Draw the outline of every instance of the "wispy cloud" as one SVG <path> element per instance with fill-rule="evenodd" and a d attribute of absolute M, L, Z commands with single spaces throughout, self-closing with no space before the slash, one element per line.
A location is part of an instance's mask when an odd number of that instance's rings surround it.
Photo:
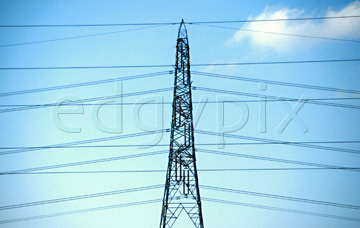
<path fill-rule="evenodd" d="M 249 42 L 252 47 L 275 51 L 281 53 L 291 52 L 292 51 L 301 48 L 309 48 L 321 42 L 320 39 L 303 38 L 285 35 L 256 32 L 247 31 L 245 30 L 264 31 L 274 33 L 292 34 L 319 37 L 325 37 L 337 39 L 360 39 L 360 18 L 348 18 L 346 19 L 334 19 L 318 21 L 282 21 L 266 22 L 248 23 L 244 24 L 242 28 L 235 33 L 229 43 Z M 256 19 L 260 20 L 267 19 L 276 19 L 320 16 L 307 14 L 303 10 L 295 9 L 267 7 L 261 14 L 255 17 L 250 16 L 248 19 Z M 320 15 L 328 17 L 347 16 L 360 15 L 360 1 L 355 1 L 346 6 L 342 9 L 335 11 L 331 9 L 327 9 L 326 15 Z"/>

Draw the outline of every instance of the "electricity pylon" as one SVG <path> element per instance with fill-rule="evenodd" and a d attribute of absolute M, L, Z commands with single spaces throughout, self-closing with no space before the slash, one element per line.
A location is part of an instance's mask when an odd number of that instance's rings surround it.
<path fill-rule="evenodd" d="M 181 213 L 185 211 L 197 228 L 204 228 L 203 221 L 200 194 L 199 189 L 195 155 L 194 134 L 192 108 L 190 69 L 189 48 L 187 32 L 183 19 L 179 29 L 176 50 L 175 77 L 174 83 L 173 110 L 171 124 L 171 132 L 169 157 L 161 217 L 160 228 L 168 228 L 172 227 Z"/>

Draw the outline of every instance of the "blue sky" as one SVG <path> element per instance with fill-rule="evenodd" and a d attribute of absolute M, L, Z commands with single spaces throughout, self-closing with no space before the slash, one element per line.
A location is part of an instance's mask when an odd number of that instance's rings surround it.
<path fill-rule="evenodd" d="M 187 1 L 170 3 L 158 1 L 4 1 L 0 1 L 0 25 L 128 23 L 156 22 L 205 21 L 360 15 L 360 1 L 265 1 L 247 2 L 239 1 Z M 129 31 L 133 26 L 109 27 L 0 28 L 0 67 L 45 67 L 174 64 L 178 24 Z M 188 24 L 191 63 L 262 62 L 337 59 L 358 59 L 360 35 L 359 18 L 328 20 L 221 24 L 224 28 Z M 162 107 L 158 105 L 126 105 L 116 111 L 114 106 L 103 106 L 97 111 L 94 105 L 72 107 L 69 111 L 77 114 L 60 114 L 60 124 L 68 127 L 68 133 L 56 121 L 56 108 L 46 108 L 9 112 L 1 112 L 10 107 L 2 107 L 0 111 L 1 136 L 0 147 L 18 147 L 41 146 L 124 135 L 158 129 L 170 129 L 171 105 L 166 104 Z M 194 117 L 197 122 L 196 129 L 201 130 L 284 141 L 359 141 L 359 109 L 317 105 L 306 103 L 297 113 L 300 122 L 293 120 L 279 133 L 279 126 L 296 102 L 268 102 L 262 113 L 257 102 L 242 103 L 213 104 L 194 104 Z M 204 185 L 346 204 L 360 205 L 358 172 L 337 170 L 299 170 L 295 171 L 265 171 L 199 172 L 200 185 Z M 154 185 L 165 184 L 165 172 L 153 173 L 0 175 L 0 207 L 30 202 Z M 193 71 L 354 90 L 360 90 L 360 66 L 358 62 L 333 63 L 192 67 Z M 204 224 L 207 228 L 226 227 L 260 228 L 299 227 L 359 227 L 358 222 L 246 207 L 219 204 L 203 201 Z M 160 221 L 161 202 L 152 204 L 3 224 L 0 227 L 9 228 L 36 227 L 109 227 L 157 227 Z M 131 68 L 121 69 L 43 70 L 0 70 L 0 93 L 93 81 L 172 70 L 171 68 Z M 174 75 L 165 73 L 154 77 L 111 83 L 37 93 L 0 97 L 0 105 L 59 103 L 66 99 L 81 99 L 116 95 L 122 90 L 123 94 L 172 87 Z M 0 172 L 166 150 L 167 146 L 158 147 L 88 148 L 69 148 L 38 150 L 0 156 Z M 282 145 L 200 146 L 196 148 L 337 166 L 360 167 L 359 154 Z M 153 190 L 0 211 L 0 221 L 91 208 L 163 198 L 163 188 Z M 266 84 L 266 91 L 257 83 L 201 76 L 199 73 L 192 73 L 193 86 L 233 91 L 294 98 L 359 98 L 358 94 L 323 91 Z M 356 218 L 360 219 L 359 210 L 342 208 L 200 189 L 201 196 L 244 203 Z M 166 170 L 167 152 L 159 155 L 47 170 L 55 172 L 66 171 L 144 170 Z M 307 166 L 209 154 L 198 151 L 197 156 L 198 169 L 243 168 L 302 168 Z M 152 135 L 94 143 L 90 145 L 169 144 L 169 134 L 165 132 L 157 136 Z M 258 98 L 212 93 L 196 89 L 193 93 L 193 101 L 249 100 Z M 164 92 L 124 98 L 123 102 L 172 101 L 172 90 Z M 221 138 L 197 133 L 194 141 L 199 144 L 221 142 Z M 251 30 L 330 38 L 338 40 L 317 39 L 246 31 Z M 359 143 L 317 145 L 359 150 Z M 188 219 L 182 215 L 174 227 L 192 227 Z M 105 127 L 114 128 L 117 119 L 123 131 L 115 133 L 101 131 Z M 330 102 L 360 106 L 359 100 L 329 101 Z M 225 138 L 226 143 L 244 143 L 253 141 Z M 266 132 L 261 131 L 259 119 L 266 116 Z M 228 126 L 243 121 L 233 129 Z"/>

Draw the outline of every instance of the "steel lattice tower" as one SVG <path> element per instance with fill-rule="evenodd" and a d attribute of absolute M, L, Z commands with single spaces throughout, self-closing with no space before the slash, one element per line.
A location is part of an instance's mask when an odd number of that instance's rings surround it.
<path fill-rule="evenodd" d="M 185 211 L 197 228 L 204 228 L 203 221 L 200 194 L 199 189 L 195 155 L 194 135 L 193 124 L 191 89 L 190 70 L 189 47 L 186 28 L 183 19 L 179 29 L 176 50 L 175 77 L 174 83 L 173 108 L 171 126 L 171 132 L 169 158 L 161 217 L 160 228 L 169 228 L 173 226 L 181 212 Z"/>

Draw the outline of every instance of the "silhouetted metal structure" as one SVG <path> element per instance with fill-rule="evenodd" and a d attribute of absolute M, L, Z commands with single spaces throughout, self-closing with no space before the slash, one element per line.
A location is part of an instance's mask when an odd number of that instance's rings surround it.
<path fill-rule="evenodd" d="M 163 202 L 161 218 L 160 228 L 169 228 L 173 226 L 181 212 L 185 211 L 197 228 L 204 228 L 203 221 L 200 194 L 199 189 L 195 155 L 194 134 L 193 125 L 192 104 L 191 91 L 190 68 L 189 47 L 186 27 L 182 19 L 179 30 L 176 48 L 176 54 L 175 75 L 173 101 L 173 109 L 171 127 L 171 132 L 169 158 L 166 180 Z"/>

